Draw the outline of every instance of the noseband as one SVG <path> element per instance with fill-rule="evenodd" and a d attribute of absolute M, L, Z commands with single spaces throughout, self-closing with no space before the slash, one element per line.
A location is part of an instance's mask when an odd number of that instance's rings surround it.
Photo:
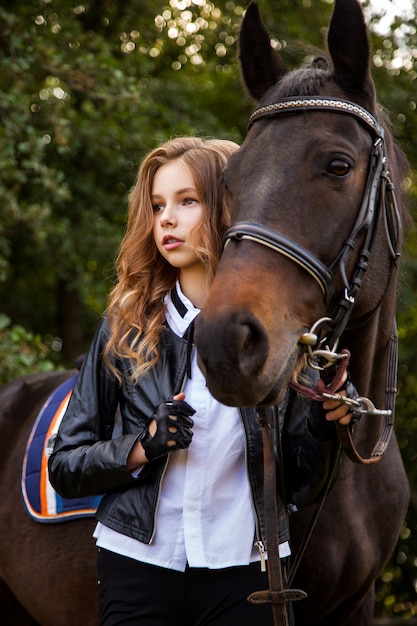
<path fill-rule="evenodd" d="M 325 338 L 327 344 L 331 346 L 336 345 L 347 324 L 352 311 L 367 268 L 378 222 L 382 214 L 388 246 L 392 260 L 397 260 L 400 254 L 397 248 L 400 240 L 401 220 L 396 201 L 394 187 L 389 176 L 383 128 L 373 115 L 359 105 L 343 99 L 319 97 L 288 98 L 273 104 L 260 107 L 249 117 L 249 128 L 259 120 L 302 111 L 329 111 L 348 115 L 358 120 L 368 131 L 374 139 L 370 157 L 369 171 L 361 203 L 354 226 L 335 259 L 328 267 L 302 246 L 278 231 L 258 223 L 242 221 L 231 226 L 225 234 L 224 247 L 231 241 L 250 240 L 274 250 L 290 259 L 309 273 L 317 282 L 321 290 L 328 310 L 334 294 L 334 271 L 338 266 L 344 285 L 344 292 L 329 318 L 329 331 Z M 359 238 L 365 232 L 365 240 L 359 255 L 353 275 L 348 279 L 346 272 L 347 262 Z"/>

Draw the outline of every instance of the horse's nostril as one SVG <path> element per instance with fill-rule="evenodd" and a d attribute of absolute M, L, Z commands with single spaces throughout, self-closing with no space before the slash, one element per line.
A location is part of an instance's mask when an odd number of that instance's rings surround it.
<path fill-rule="evenodd" d="M 242 335 L 241 351 L 240 360 L 242 373 L 253 375 L 257 375 L 262 369 L 268 354 L 269 346 L 268 337 L 264 328 L 255 318 L 249 322 L 244 323 L 241 327 Z"/>

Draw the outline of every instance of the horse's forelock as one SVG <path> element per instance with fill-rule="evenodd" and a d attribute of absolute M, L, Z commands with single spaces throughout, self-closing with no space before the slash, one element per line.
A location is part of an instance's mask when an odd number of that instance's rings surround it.
<path fill-rule="evenodd" d="M 325 56 L 315 57 L 312 62 L 305 66 L 292 71 L 285 75 L 272 91 L 275 98 L 284 98 L 296 96 L 304 97 L 309 96 L 319 95 L 324 85 L 330 81 L 333 73 Z"/>

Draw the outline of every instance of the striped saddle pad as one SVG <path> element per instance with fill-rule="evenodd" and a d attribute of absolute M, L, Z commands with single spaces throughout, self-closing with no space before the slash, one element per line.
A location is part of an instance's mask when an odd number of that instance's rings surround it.
<path fill-rule="evenodd" d="M 55 437 L 69 401 L 76 378 L 76 374 L 59 386 L 46 401 L 39 414 L 32 429 L 27 445 L 24 458 L 21 484 L 23 500 L 27 513 L 36 521 L 49 523 L 66 521 L 81 517 L 90 517 L 94 515 L 102 496 L 83 498 L 67 499 L 63 498 L 54 490 L 49 481 L 47 464 L 50 453 L 51 454 Z"/>

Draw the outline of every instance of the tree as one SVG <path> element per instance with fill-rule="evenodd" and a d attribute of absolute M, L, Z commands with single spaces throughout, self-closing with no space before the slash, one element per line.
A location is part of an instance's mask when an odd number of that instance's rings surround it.
<path fill-rule="evenodd" d="M 16 2 L 0 9 L 0 23 L 2 64 L 0 106 L 4 125 L 0 131 L 3 147 L 0 178 L 1 220 L 0 239 L 1 298 L 4 311 L 14 319 L 37 331 L 58 334 L 62 339 L 64 356 L 69 361 L 84 349 L 105 306 L 105 295 L 111 281 L 113 261 L 125 222 L 126 196 L 133 182 L 139 161 L 145 152 L 173 134 L 208 134 L 240 139 L 240 132 L 235 125 L 223 128 L 217 116 L 228 97 L 214 106 L 216 86 L 203 80 L 198 70 L 198 54 L 187 45 L 183 57 L 190 62 L 184 72 L 175 71 L 178 49 L 166 27 L 168 11 L 161 2 L 148 3 L 137 12 L 136 3 L 92 2 L 88 9 L 63 1 L 42 3 L 40 8 L 34 3 Z M 220 17 L 213 9 L 207 17 L 214 20 L 205 26 L 211 35 Z M 186 28 L 193 22 L 182 13 L 178 18 Z M 231 106 L 223 108 L 232 115 Z"/>

